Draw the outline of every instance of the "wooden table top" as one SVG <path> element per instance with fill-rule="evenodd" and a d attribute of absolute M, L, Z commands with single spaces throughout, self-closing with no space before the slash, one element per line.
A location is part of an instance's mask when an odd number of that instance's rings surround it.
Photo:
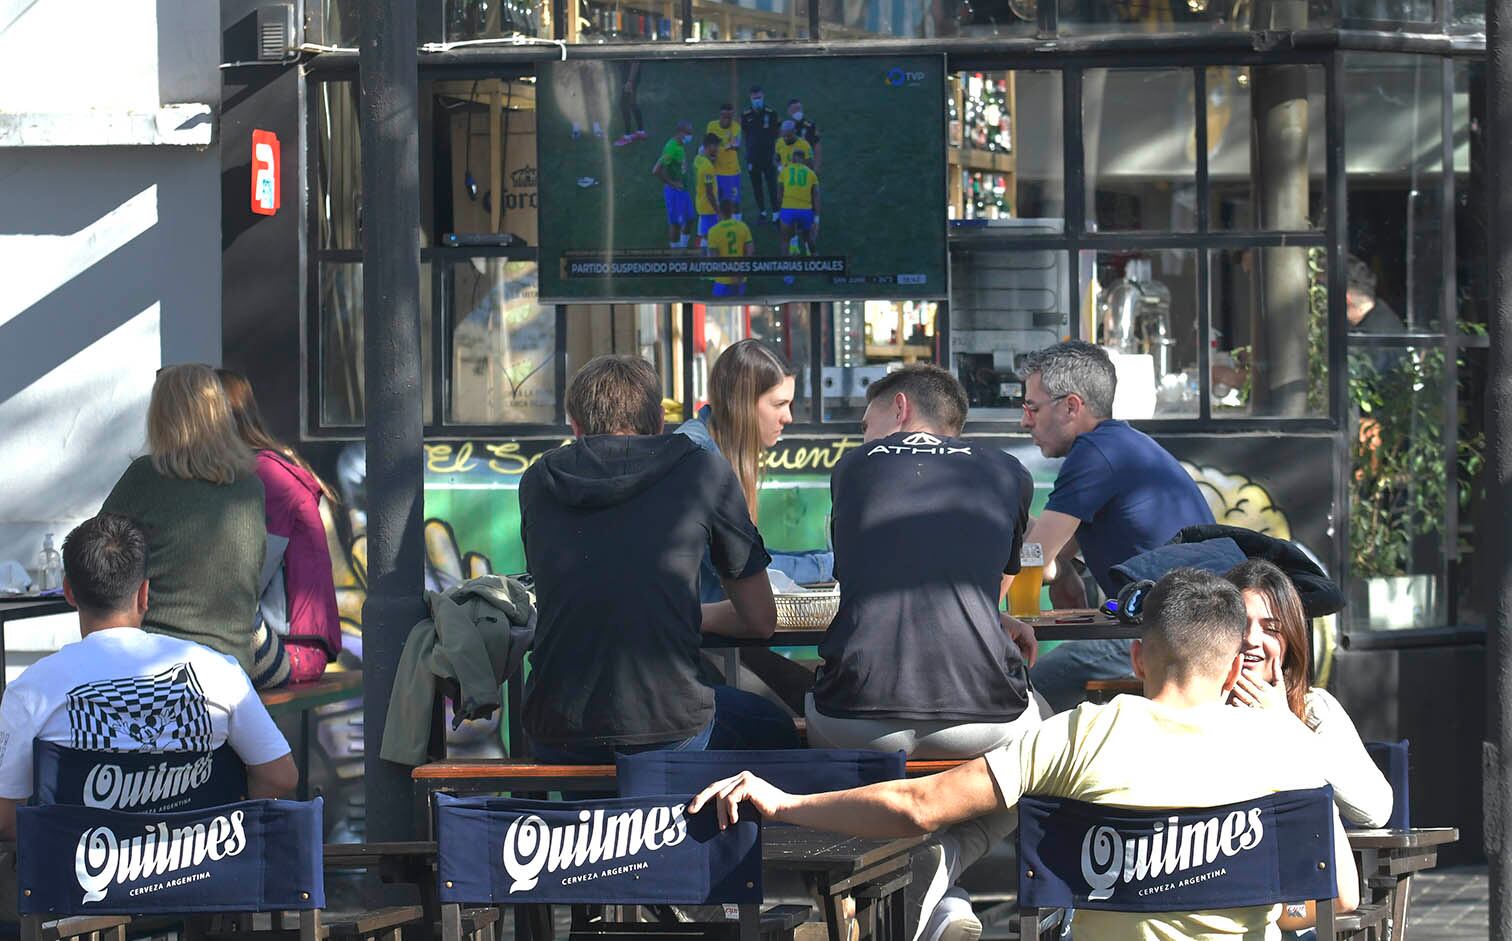
<path fill-rule="evenodd" d="M 35 597 L 12 597 L 0 596 L 0 623 L 22 619 L 72 613 L 75 609 L 61 596 L 41 598 Z"/>
<path fill-rule="evenodd" d="M 1034 628 L 1038 639 L 1049 641 L 1101 640 L 1108 639 L 1138 639 L 1141 635 L 1141 626 L 1124 624 L 1096 609 L 1060 609 L 1047 611 L 1037 616 L 1021 619 Z M 822 642 L 827 630 L 814 628 L 792 629 L 778 628 L 770 639 L 738 639 L 704 634 L 702 647 L 712 649 L 738 647 L 814 646 Z"/>
<path fill-rule="evenodd" d="M 1406 830 L 1374 829 L 1346 831 L 1352 849 L 1387 849 L 1415 849 L 1428 848 L 1456 842 L 1460 837 L 1457 828 L 1425 828 Z"/>

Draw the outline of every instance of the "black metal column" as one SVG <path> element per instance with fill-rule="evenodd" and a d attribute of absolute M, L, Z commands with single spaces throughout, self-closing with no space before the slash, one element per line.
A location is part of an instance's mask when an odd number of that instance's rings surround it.
<path fill-rule="evenodd" d="M 359 63 L 361 148 L 365 407 L 366 411 L 368 594 L 363 610 L 364 707 L 366 831 L 369 842 L 410 839 L 413 819 L 408 768 L 379 759 L 379 753 L 401 648 L 409 631 L 423 613 L 423 438 L 419 288 L 419 133 L 416 10 L 414 0 L 364 0 L 360 8 Z"/>
<path fill-rule="evenodd" d="M 1490 701 L 1484 757 L 1484 839 L 1490 874 L 1490 936 L 1495 939 L 1512 939 L 1512 862 L 1507 859 L 1512 826 L 1512 773 L 1506 764 L 1512 759 L 1512 591 L 1512 528 L 1505 524 L 1512 507 L 1512 411 L 1512 243 L 1512 0 L 1490 0 L 1487 6 L 1488 173 L 1490 290 L 1487 415 L 1489 496 L 1496 510 L 1489 525 L 1476 531 L 1493 563 L 1486 569 L 1495 575 L 1496 593 L 1488 624 L 1488 697 Z"/>

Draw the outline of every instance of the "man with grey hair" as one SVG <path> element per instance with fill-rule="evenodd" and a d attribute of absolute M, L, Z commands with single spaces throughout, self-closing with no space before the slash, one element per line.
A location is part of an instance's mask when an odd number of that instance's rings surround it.
<path fill-rule="evenodd" d="M 1117 595 L 1110 569 L 1134 556 L 1169 542 L 1182 527 L 1215 522 L 1206 500 L 1180 464 L 1153 439 L 1111 416 L 1117 376 L 1107 351 L 1085 341 L 1067 341 L 1031 354 L 1027 362 L 1022 424 L 1046 457 L 1064 459 L 1047 505 L 1025 539 L 1041 545 L 1047 563 L 1045 572 L 1058 606 L 1075 607 L 1087 604 L 1080 583 L 1067 563 L 1078 549 L 1102 592 L 1111 597 Z M 1034 686 L 1058 713 L 1082 700 L 1086 681 L 1128 675 L 1130 641 L 1104 640 L 1064 644 L 1042 657 L 1029 673 Z"/>
<path fill-rule="evenodd" d="M 1349 332 L 1356 334 L 1402 334 L 1406 327 L 1396 312 L 1376 295 L 1377 278 L 1370 266 L 1357 256 L 1349 254 L 1346 263 L 1347 280 L 1346 311 Z M 1365 347 L 1364 352 L 1378 373 L 1389 371 L 1401 361 L 1402 350 L 1383 347 Z"/>

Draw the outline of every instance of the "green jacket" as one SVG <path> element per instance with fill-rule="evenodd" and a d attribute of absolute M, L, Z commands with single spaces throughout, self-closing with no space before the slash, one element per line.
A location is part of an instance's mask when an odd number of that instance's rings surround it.
<path fill-rule="evenodd" d="M 454 700 L 454 729 L 464 720 L 488 717 L 501 706 L 501 685 L 516 673 L 533 638 L 537 617 L 530 593 L 516 581 L 493 574 L 466 581 L 444 592 L 425 592 L 425 597 L 432 616 L 417 623 L 411 631 L 398 664 L 394 689 L 390 699 L 380 755 L 384 760 L 412 766 L 427 762 L 434 702 L 439 682 Z"/>

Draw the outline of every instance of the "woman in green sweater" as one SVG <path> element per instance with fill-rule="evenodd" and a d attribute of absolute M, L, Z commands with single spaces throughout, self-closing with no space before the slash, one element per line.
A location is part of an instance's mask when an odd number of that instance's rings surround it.
<path fill-rule="evenodd" d="M 265 554 L 264 490 L 255 472 L 253 454 L 239 437 L 218 377 L 210 367 L 199 364 L 167 366 L 158 372 L 147 415 L 148 455 L 132 462 L 104 502 L 102 510 L 132 517 L 148 532 L 149 603 L 144 628 L 198 642 L 237 659 L 260 689 L 278 685 L 287 677 L 287 660 L 272 652 L 254 650 L 261 567 Z M 282 677 L 270 664 L 283 661 Z"/>

